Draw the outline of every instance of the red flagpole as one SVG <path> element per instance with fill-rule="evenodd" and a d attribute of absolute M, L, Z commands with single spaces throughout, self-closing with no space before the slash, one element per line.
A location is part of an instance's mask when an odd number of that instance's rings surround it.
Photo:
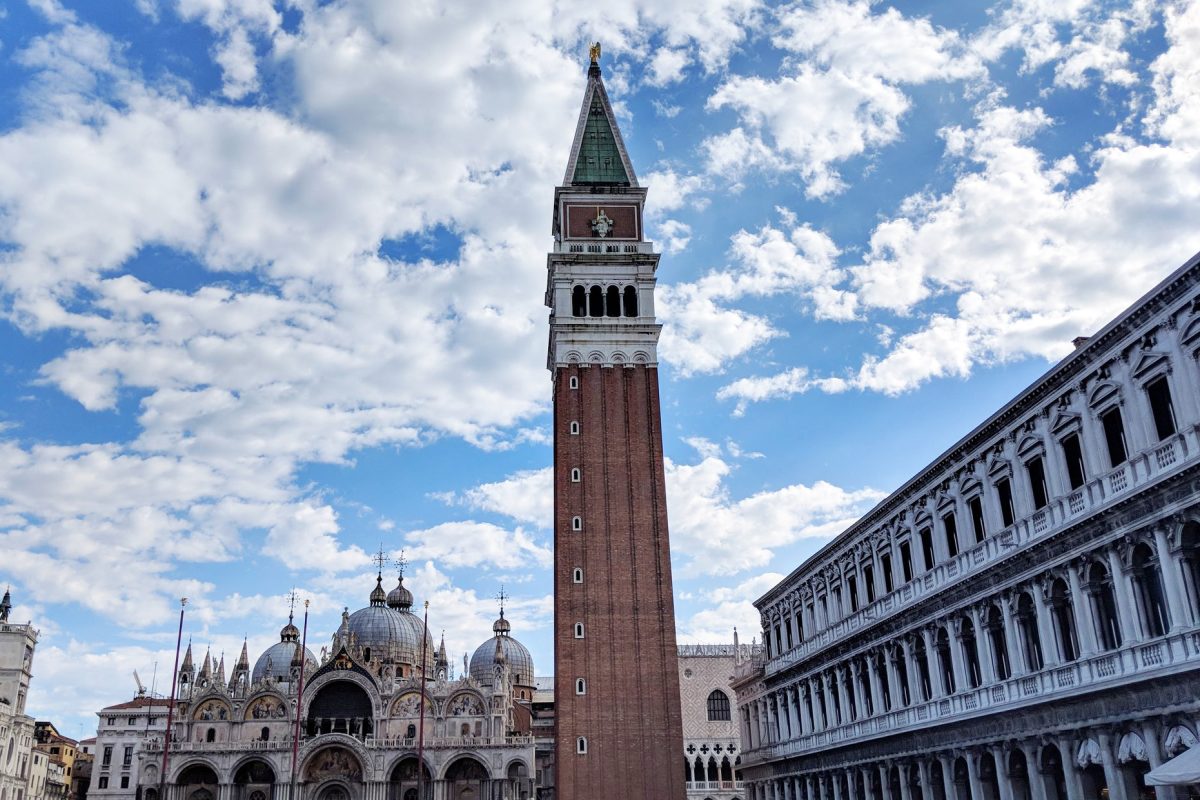
<path fill-rule="evenodd" d="M 423 785 L 424 764 L 423 759 L 423 731 L 425 715 L 425 694 L 427 674 L 426 666 L 428 634 L 428 611 L 429 603 L 427 599 L 424 603 L 424 629 L 422 642 L 420 667 L 421 671 L 421 689 L 418 740 L 418 766 L 417 770 L 418 792 L 418 800 L 424 800 Z"/>
<path fill-rule="evenodd" d="M 298 747 L 302 709 L 302 698 L 304 686 L 304 674 L 306 658 L 306 643 L 309 600 L 306 599 L 300 655 L 301 664 L 299 673 L 297 703 L 292 754 L 291 779 L 292 797 L 295 798 L 296 787 Z"/>
<path fill-rule="evenodd" d="M 179 661 L 184 614 L 187 598 L 180 599 L 181 606 L 174 665 L 171 688 L 168 706 L 168 713 L 163 748 L 163 757 L 158 793 L 159 799 L 163 798 L 164 787 L 168 769 L 174 706 L 177 688 Z M 150 697 L 150 712 L 152 715 L 153 703 L 153 697 Z"/>

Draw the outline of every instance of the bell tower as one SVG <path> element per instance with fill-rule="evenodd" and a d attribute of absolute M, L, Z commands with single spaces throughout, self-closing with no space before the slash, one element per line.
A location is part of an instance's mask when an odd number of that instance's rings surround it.
<path fill-rule="evenodd" d="M 556 794 L 560 800 L 619 797 L 641 800 L 683 800 L 685 789 L 681 771 L 682 731 L 664 473 L 656 347 L 661 327 L 654 317 L 654 292 L 659 256 L 645 237 L 642 218 L 647 189 L 639 186 L 601 78 L 599 45 L 593 45 L 583 102 L 563 183 L 555 189 L 553 217 L 554 250 L 549 254 L 546 302 L 551 310 L 548 361 L 553 377 L 554 435 Z"/>

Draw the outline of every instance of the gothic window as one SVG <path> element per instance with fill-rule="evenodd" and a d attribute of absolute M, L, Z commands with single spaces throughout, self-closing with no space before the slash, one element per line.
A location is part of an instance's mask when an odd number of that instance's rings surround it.
<path fill-rule="evenodd" d="M 577 622 L 574 626 L 574 637 L 577 639 L 584 639 L 584 626 L 582 622 Z"/>
<path fill-rule="evenodd" d="M 1030 484 L 1035 509 L 1040 509 L 1048 504 L 1048 494 L 1043 460 L 1040 456 L 1032 459 L 1025 465 Z"/>
<path fill-rule="evenodd" d="M 709 721 L 729 721 L 731 718 L 731 706 L 728 696 L 722 691 L 718 689 L 712 691 L 707 699 L 707 713 Z"/>
<path fill-rule="evenodd" d="M 1087 587 L 1099 636 L 1100 643 L 1104 650 L 1109 651 L 1117 648 L 1122 640 L 1111 575 L 1105 565 L 1098 561 L 1092 563 L 1087 572 L 1088 583 Z"/>
<path fill-rule="evenodd" d="M 948 556 L 952 558 L 957 556 L 959 552 L 956 521 L 955 517 L 953 513 L 949 513 L 942 518 Z"/>
<path fill-rule="evenodd" d="M 569 433 L 572 435 L 578 435 L 580 432 L 580 425 L 578 421 L 571 421 L 569 427 Z"/>
<path fill-rule="evenodd" d="M 997 481 L 996 486 L 997 496 L 1001 510 L 1003 526 L 1007 528 L 1015 523 L 1015 512 L 1011 484 L 1008 478 L 1002 478 Z"/>
<path fill-rule="evenodd" d="M 603 291 L 600 286 L 596 285 L 591 287 L 589 293 L 589 317 L 602 317 L 604 314 L 604 302 Z"/>
<path fill-rule="evenodd" d="M 623 297 L 624 302 L 623 306 L 624 316 L 629 317 L 634 317 L 638 316 L 638 304 L 637 291 L 634 286 L 628 286 L 624 288 Z"/>
<path fill-rule="evenodd" d="M 572 519 L 572 530 L 576 531 L 580 531 L 583 529 L 582 520 L 581 516 L 573 516 Z"/>
<path fill-rule="evenodd" d="M 977 543 L 981 543 L 986 536 L 986 529 L 981 496 L 977 495 L 968 501 L 968 507 L 970 512 L 973 530 L 975 537 Z"/>
<path fill-rule="evenodd" d="M 577 584 L 583 583 L 583 572 L 582 568 L 575 567 L 573 571 L 573 582 Z"/>
<path fill-rule="evenodd" d="M 1160 376 L 1146 385 L 1145 389 L 1149 400 L 1157 434 L 1160 441 L 1167 438 L 1176 432 L 1176 426 L 1172 400 L 1169 386 L 1166 376 Z"/>
<path fill-rule="evenodd" d="M 606 317 L 619 317 L 621 313 L 621 302 L 620 289 L 615 286 L 609 286 L 606 291 L 605 306 Z"/>
<path fill-rule="evenodd" d="M 1148 636 L 1155 637 L 1164 635 L 1169 627 L 1169 619 L 1162 589 L 1162 585 L 1158 565 L 1149 546 L 1144 543 L 1140 543 L 1134 548 L 1132 557 L 1133 579 L 1136 591 L 1136 599 L 1144 630 Z"/>
<path fill-rule="evenodd" d="M 586 289 L 582 286 L 575 286 L 572 290 L 572 314 L 576 317 L 582 317 L 587 315 L 587 306 Z"/>
<path fill-rule="evenodd" d="M 1067 465 L 1068 479 L 1072 490 L 1079 488 L 1085 483 L 1086 473 L 1082 452 L 1080 439 L 1077 434 L 1070 434 L 1061 441 L 1063 455 Z"/>
<path fill-rule="evenodd" d="M 1127 451 L 1122 416 L 1119 408 L 1115 406 L 1100 416 L 1105 436 L 1111 467 L 1115 468 L 1125 462 L 1127 458 Z"/>

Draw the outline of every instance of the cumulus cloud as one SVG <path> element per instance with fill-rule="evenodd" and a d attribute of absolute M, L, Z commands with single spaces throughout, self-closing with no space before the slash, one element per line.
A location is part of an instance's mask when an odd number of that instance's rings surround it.
<path fill-rule="evenodd" d="M 475 567 L 510 569 L 533 567 L 546 568 L 553 562 L 550 548 L 537 542 L 521 528 L 511 531 L 492 524 L 472 521 L 444 523 L 422 530 L 411 531 L 406 534 L 409 555 L 416 559 L 428 559 L 452 568 Z"/>
<path fill-rule="evenodd" d="M 773 44 L 793 54 L 778 77 L 731 75 L 708 99 L 709 110 L 733 109 L 740 124 L 726 132 L 709 137 L 703 144 L 710 172 L 736 180 L 749 169 L 796 171 L 805 182 L 807 195 L 820 198 L 839 192 L 844 185 L 836 165 L 851 158 L 893 142 L 900 136 L 900 120 L 912 104 L 902 87 L 936 81 L 959 80 L 981 75 L 981 66 L 955 32 L 937 28 L 926 19 L 908 18 L 891 8 L 875 14 L 867 1 L 822 0 L 811 4 L 794 4 L 780 11 Z"/>

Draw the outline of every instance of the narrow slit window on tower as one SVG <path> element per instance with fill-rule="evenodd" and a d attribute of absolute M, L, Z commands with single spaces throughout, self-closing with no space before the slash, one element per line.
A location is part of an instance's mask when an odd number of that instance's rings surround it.
<path fill-rule="evenodd" d="M 621 314 L 621 302 L 620 289 L 615 286 L 609 286 L 606 291 L 605 308 L 606 316 L 611 317 L 619 317 Z"/>
<path fill-rule="evenodd" d="M 584 678 L 577 678 L 575 686 L 576 694 L 578 695 L 582 695 L 586 694 L 586 684 Z"/>
<path fill-rule="evenodd" d="M 577 754 L 587 754 L 587 741 L 586 737 L 577 737 L 576 748 Z"/>
<path fill-rule="evenodd" d="M 602 317 L 604 314 L 604 302 L 603 291 L 600 286 L 592 286 L 589 292 L 589 317 Z"/>
<path fill-rule="evenodd" d="M 1166 376 L 1160 376 L 1146 385 L 1146 390 L 1150 403 L 1157 434 L 1160 441 L 1167 438 L 1176 432 L 1176 426 L 1172 400 L 1168 382 Z"/>
<path fill-rule="evenodd" d="M 569 379 L 569 389 L 575 390 L 579 388 L 579 381 L 577 376 L 571 376 Z"/>
<path fill-rule="evenodd" d="M 582 520 L 581 516 L 573 516 L 571 524 L 572 530 L 576 531 L 580 531 L 583 529 Z"/>
<path fill-rule="evenodd" d="M 577 584 L 583 584 L 583 572 L 582 568 L 576 567 L 573 571 L 573 582 Z"/>
<path fill-rule="evenodd" d="M 577 622 L 574 626 L 574 638 L 579 639 L 584 639 L 584 626 L 582 622 Z"/>
<path fill-rule="evenodd" d="M 571 473 L 571 482 L 581 482 L 581 472 L 579 468 L 572 468 Z"/>
<path fill-rule="evenodd" d="M 587 315 L 587 306 L 586 289 L 582 286 L 575 286 L 572 290 L 572 315 L 576 317 L 582 317 Z"/>
<path fill-rule="evenodd" d="M 578 435 L 580 432 L 580 426 L 578 421 L 571 421 L 569 427 L 569 433 L 572 435 Z"/>
<path fill-rule="evenodd" d="M 626 286 L 623 294 L 624 306 L 624 316 L 629 317 L 634 317 L 638 316 L 638 304 L 637 291 L 634 286 Z"/>
<path fill-rule="evenodd" d="M 1064 458 L 1067 464 L 1069 482 L 1072 490 L 1080 488 L 1084 484 L 1086 477 L 1085 466 L 1082 454 L 1080 438 L 1075 434 L 1071 434 L 1062 440 L 1061 444 Z"/>

